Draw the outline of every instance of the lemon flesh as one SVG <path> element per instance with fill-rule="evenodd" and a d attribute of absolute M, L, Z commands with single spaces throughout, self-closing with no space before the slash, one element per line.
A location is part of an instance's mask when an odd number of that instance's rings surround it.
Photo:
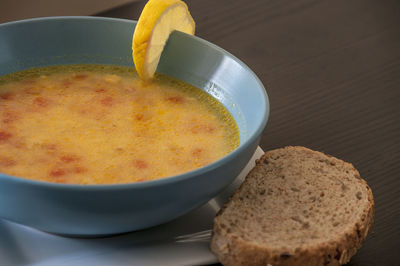
<path fill-rule="evenodd" d="M 165 45 L 171 32 L 175 30 L 181 31 L 185 33 L 193 35 L 195 30 L 195 23 L 189 12 L 187 5 L 182 0 L 149 0 L 145 6 L 140 16 L 133 36 L 132 47 L 132 53 L 135 66 L 140 78 L 145 81 L 149 80 L 153 77 L 155 72 Z"/>

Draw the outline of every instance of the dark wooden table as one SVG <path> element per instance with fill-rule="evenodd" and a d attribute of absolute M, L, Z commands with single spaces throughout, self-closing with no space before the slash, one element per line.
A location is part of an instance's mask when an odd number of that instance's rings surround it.
<path fill-rule="evenodd" d="M 263 135 L 261 147 L 265 150 L 291 145 L 303 145 L 338 157 L 353 163 L 372 188 L 375 200 L 375 226 L 361 249 L 352 259 L 349 265 L 400 265 L 400 0 L 333 0 L 329 1 L 313 0 L 186 0 L 197 25 L 195 34 L 222 47 L 246 63 L 258 76 L 266 87 L 271 103 L 270 119 Z M 138 19 L 145 2 L 140 1 L 99 14 L 103 16 Z"/>

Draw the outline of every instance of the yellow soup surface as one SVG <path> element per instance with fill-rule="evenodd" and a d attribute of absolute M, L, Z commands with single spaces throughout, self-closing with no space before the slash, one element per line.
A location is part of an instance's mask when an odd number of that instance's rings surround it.
<path fill-rule="evenodd" d="M 236 123 L 228 111 L 216 100 L 204 91 L 172 78 L 158 74 L 153 82 L 146 84 L 142 83 L 132 68 L 100 65 L 67 65 L 31 69 L 0 77 L 0 172 L 8 175 L 44 181 L 71 184 L 108 184 L 147 181 L 175 175 L 204 166 L 226 155 L 239 145 L 239 133 Z"/>

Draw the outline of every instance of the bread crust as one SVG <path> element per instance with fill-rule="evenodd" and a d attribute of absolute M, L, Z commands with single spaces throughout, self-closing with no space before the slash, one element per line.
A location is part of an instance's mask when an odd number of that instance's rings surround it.
<path fill-rule="evenodd" d="M 374 202 L 372 192 L 366 181 L 361 178 L 358 172 L 353 165 L 328 155 L 302 147 L 296 146 L 294 147 L 290 146 L 282 149 L 273 150 L 266 153 L 256 162 L 256 167 L 251 170 L 246 179 L 232 197 L 228 203 L 223 206 L 214 219 L 214 225 L 212 238 L 210 246 L 212 251 L 223 265 L 260 265 L 277 266 L 296 265 L 300 266 L 327 265 L 339 265 L 347 263 L 360 247 L 373 225 L 374 211 Z M 255 174 L 263 167 L 262 162 L 267 159 L 272 155 L 280 151 L 289 152 L 298 152 L 320 157 L 328 160 L 333 163 L 342 165 L 349 171 L 353 172 L 355 178 L 354 182 L 358 185 L 365 186 L 367 190 L 368 205 L 363 210 L 360 220 L 354 221 L 346 230 L 325 242 L 303 247 L 300 246 L 293 250 L 289 253 L 281 248 L 277 248 L 267 243 L 262 244 L 243 239 L 234 233 L 232 228 L 221 222 L 221 217 L 227 208 L 231 208 L 230 202 L 238 201 L 238 196 L 245 187 L 249 185 L 247 179 L 255 178 Z"/>

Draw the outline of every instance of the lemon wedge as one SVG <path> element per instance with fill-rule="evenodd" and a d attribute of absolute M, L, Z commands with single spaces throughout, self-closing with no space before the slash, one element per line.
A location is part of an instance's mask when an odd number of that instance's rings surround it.
<path fill-rule="evenodd" d="M 145 81 L 149 80 L 153 77 L 155 72 L 165 45 L 171 32 L 175 30 L 181 31 L 185 33 L 193 35 L 195 30 L 195 22 L 190 14 L 186 3 L 180 0 L 149 0 L 146 4 L 140 16 L 133 36 L 132 45 L 132 55 L 136 69 L 140 78 Z"/>

